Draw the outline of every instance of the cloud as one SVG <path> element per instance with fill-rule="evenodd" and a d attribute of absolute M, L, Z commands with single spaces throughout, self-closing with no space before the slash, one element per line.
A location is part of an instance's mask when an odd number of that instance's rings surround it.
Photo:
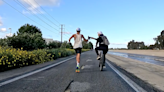
<path fill-rule="evenodd" d="M 12 33 L 8 33 L 8 34 L 5 35 L 8 36 L 10 37 L 14 35 Z"/>
<path fill-rule="evenodd" d="M 43 6 L 59 6 L 60 4 L 60 0 L 21 0 L 21 1 L 23 4 L 28 6 L 27 9 L 33 13 L 36 14 L 41 12 L 37 12 L 39 8 L 39 10 L 42 12 L 40 13 L 44 13 L 45 12 L 41 11 L 40 7 Z M 24 14 L 31 13 L 27 11 L 23 11 Z M 36 12 L 36 10 L 37 10 L 37 11 Z"/>
<path fill-rule="evenodd" d="M 8 34 L 4 33 L 2 34 L 0 34 L 0 38 L 6 38 L 8 35 L 10 37 L 14 35 L 11 33 L 6 33 Z"/>
<path fill-rule="evenodd" d="M 0 5 L 3 3 L 2 0 L 0 0 Z"/>
<path fill-rule="evenodd" d="M 0 15 L 0 26 L 4 25 L 3 24 L 2 21 L 2 17 Z"/>
<path fill-rule="evenodd" d="M 0 31 L 3 31 L 4 32 L 8 30 L 5 28 L 1 28 Z"/>

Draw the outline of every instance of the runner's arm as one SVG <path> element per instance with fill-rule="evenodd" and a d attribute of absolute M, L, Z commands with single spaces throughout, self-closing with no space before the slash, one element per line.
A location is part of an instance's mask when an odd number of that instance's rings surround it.
<path fill-rule="evenodd" d="M 74 33 L 69 39 L 69 43 L 70 41 L 74 36 Z"/>
<path fill-rule="evenodd" d="M 86 40 L 82 34 L 82 37 L 84 40 L 85 41 L 87 42 L 89 40 Z"/>

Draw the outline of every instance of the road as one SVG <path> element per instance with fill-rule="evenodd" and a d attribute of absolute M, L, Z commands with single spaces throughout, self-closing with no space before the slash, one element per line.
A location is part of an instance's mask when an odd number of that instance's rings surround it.
<path fill-rule="evenodd" d="M 75 73 L 76 63 L 75 58 L 69 60 L 64 63 L 57 66 L 55 66 L 49 69 L 47 69 L 43 71 L 24 78 L 18 80 L 8 84 L 4 85 L 0 87 L 0 92 L 65 92 L 65 90 L 67 90 L 73 92 L 135 92 L 133 88 L 130 86 L 118 75 L 106 64 L 106 69 L 105 67 L 104 71 L 100 71 L 98 65 L 98 60 L 96 60 L 96 55 L 94 51 L 88 51 L 90 52 L 86 52 L 81 55 L 81 63 L 82 68 L 80 73 Z"/>

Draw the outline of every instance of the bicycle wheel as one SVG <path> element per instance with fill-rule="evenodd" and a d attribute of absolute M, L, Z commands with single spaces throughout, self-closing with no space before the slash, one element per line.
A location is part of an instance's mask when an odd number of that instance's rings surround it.
<path fill-rule="evenodd" d="M 102 53 L 99 65 L 100 67 L 100 71 L 103 71 L 103 67 L 105 62 L 105 55 L 103 54 Z"/>
<path fill-rule="evenodd" d="M 100 64 L 100 71 L 103 71 L 103 66 L 104 65 Z"/>

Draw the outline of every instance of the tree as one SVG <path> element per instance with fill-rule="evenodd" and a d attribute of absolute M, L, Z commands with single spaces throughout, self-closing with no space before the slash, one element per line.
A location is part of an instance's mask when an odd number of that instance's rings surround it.
<path fill-rule="evenodd" d="M 8 46 L 7 43 L 7 39 L 5 37 L 4 39 L 0 39 L 0 46 Z"/>
<path fill-rule="evenodd" d="M 144 42 L 136 42 L 133 40 L 127 43 L 129 44 L 127 45 L 128 49 L 139 49 L 144 47 L 145 46 Z"/>
<path fill-rule="evenodd" d="M 64 41 L 61 46 L 61 48 L 67 48 L 72 49 L 73 48 L 72 44 L 71 44 L 66 41 Z"/>
<path fill-rule="evenodd" d="M 89 49 L 93 49 L 93 45 L 90 41 L 88 44 L 89 45 Z"/>
<path fill-rule="evenodd" d="M 162 30 L 160 35 L 158 35 L 155 39 L 154 37 L 155 43 L 155 47 L 157 48 L 164 49 L 164 30 Z"/>
<path fill-rule="evenodd" d="M 20 35 L 15 36 L 17 35 L 11 36 L 13 37 L 8 37 L 8 46 L 13 46 L 15 48 L 23 48 L 25 50 L 29 50 L 42 49 L 46 47 L 46 43 L 44 39 L 43 39 L 41 35 L 43 34 L 39 33 L 33 34 L 26 33 L 24 33 Z"/>
<path fill-rule="evenodd" d="M 150 49 L 154 49 L 155 47 L 155 45 L 151 45 L 147 48 Z"/>
<path fill-rule="evenodd" d="M 161 36 L 164 36 L 164 30 L 161 31 Z"/>
<path fill-rule="evenodd" d="M 42 34 L 40 30 L 40 29 L 35 26 L 28 24 L 24 24 L 26 25 L 21 26 L 18 30 L 17 34 L 20 35 L 24 33 L 28 33 L 32 34 L 37 33 L 41 33 Z"/>
<path fill-rule="evenodd" d="M 84 49 L 93 49 L 93 44 L 90 42 L 88 43 L 84 41 L 82 43 Z"/>
<path fill-rule="evenodd" d="M 83 41 L 82 42 L 83 49 L 88 49 L 89 48 L 87 42 Z"/>
<path fill-rule="evenodd" d="M 54 42 L 50 42 L 47 47 L 50 49 L 55 48 L 60 48 L 61 46 L 61 42 L 57 41 L 52 41 Z"/>
<path fill-rule="evenodd" d="M 19 29 L 16 36 L 15 34 L 11 37 L 7 37 L 8 41 L 7 39 L 8 46 L 13 46 L 15 48 L 23 48 L 25 50 L 29 50 L 42 49 L 46 47 L 46 43 L 44 39 L 42 38 L 42 34 L 40 30 L 40 29 L 35 26 L 27 24 L 26 24 L 21 27 Z"/>

